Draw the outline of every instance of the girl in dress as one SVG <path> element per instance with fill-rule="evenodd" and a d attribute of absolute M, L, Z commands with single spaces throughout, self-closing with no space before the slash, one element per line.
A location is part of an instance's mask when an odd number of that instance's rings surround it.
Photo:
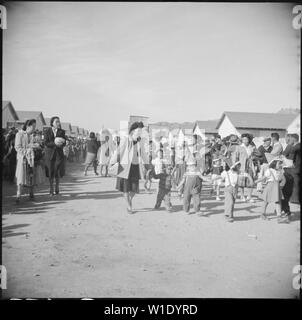
<path fill-rule="evenodd" d="M 268 166 L 264 172 L 264 174 L 262 178 L 256 181 L 256 183 L 264 180 L 266 181 L 266 185 L 262 194 L 261 197 L 264 200 L 261 214 L 261 218 L 265 220 L 267 219 L 266 212 L 267 207 L 269 203 L 275 203 L 275 211 L 277 212 L 278 222 L 281 222 L 281 208 L 282 192 L 281 188 L 285 185 L 285 179 L 282 168 L 282 159 L 266 152 L 266 156 L 268 161 Z"/>

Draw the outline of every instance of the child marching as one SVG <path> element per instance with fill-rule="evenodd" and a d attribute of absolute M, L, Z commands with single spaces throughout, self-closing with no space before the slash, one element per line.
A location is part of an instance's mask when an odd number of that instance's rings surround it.
<path fill-rule="evenodd" d="M 266 183 L 263 193 L 261 197 L 264 202 L 262 207 L 261 216 L 262 219 L 267 220 L 266 210 L 269 203 L 274 203 L 278 219 L 278 223 L 284 222 L 281 218 L 281 201 L 283 197 L 282 192 L 282 188 L 285 184 L 285 179 L 282 168 L 282 161 L 281 157 L 277 157 L 268 153 L 264 153 L 268 161 L 268 166 L 264 172 L 263 177 L 257 181 L 257 183 L 264 180 Z"/>
<path fill-rule="evenodd" d="M 240 169 L 241 165 L 239 161 L 235 162 L 235 163 L 230 159 L 225 159 L 225 168 L 223 172 L 221 174 L 221 180 L 224 181 L 225 185 L 224 191 L 225 199 L 224 208 L 225 206 L 224 213 L 226 218 L 228 222 L 233 222 L 234 220 L 234 210 L 235 202 L 237 197 L 238 189 L 238 184 Z"/>
<path fill-rule="evenodd" d="M 163 165 L 163 170 L 161 173 L 157 174 L 154 172 L 152 176 L 156 179 L 159 179 L 159 185 L 156 203 L 154 208 L 155 210 L 160 208 L 163 199 L 165 203 L 165 207 L 167 211 L 172 212 L 171 196 L 172 182 L 172 166 L 170 165 L 165 165 L 164 167 Z"/>
<path fill-rule="evenodd" d="M 212 181 L 212 189 L 213 187 L 211 194 L 215 194 L 216 192 L 216 200 L 219 201 L 221 200 L 220 196 L 220 192 L 221 180 L 220 175 L 223 169 L 222 168 L 222 162 L 221 155 L 218 149 L 218 148 L 214 150 L 212 164 L 213 169 L 212 170 L 212 177 L 211 175 Z"/>
<path fill-rule="evenodd" d="M 202 186 L 202 175 L 200 171 L 197 167 L 197 160 L 192 157 L 188 159 L 187 165 L 187 169 L 184 175 L 182 180 L 179 184 L 177 188 L 179 192 L 183 191 L 183 208 L 186 213 L 190 215 L 190 209 L 191 199 L 193 198 L 194 213 L 200 212 L 200 197 Z"/>

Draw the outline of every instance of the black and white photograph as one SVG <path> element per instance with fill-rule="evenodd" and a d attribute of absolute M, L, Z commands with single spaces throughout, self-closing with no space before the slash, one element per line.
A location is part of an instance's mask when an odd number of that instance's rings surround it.
<path fill-rule="evenodd" d="M 2 259 L 0 265 L 2 299 L 48 299 L 149 298 L 300 299 L 301 283 L 300 240 L 300 198 L 301 16 L 302 6 L 296 3 L 258 2 L 114 2 L 6 1 L 1 3 L 2 60 L 2 124 L 1 145 L 2 189 Z M 108 310 L 100 310 L 100 315 L 122 314 L 123 310 L 109 304 Z M 143 311 L 129 308 L 128 316 L 133 318 Z"/>

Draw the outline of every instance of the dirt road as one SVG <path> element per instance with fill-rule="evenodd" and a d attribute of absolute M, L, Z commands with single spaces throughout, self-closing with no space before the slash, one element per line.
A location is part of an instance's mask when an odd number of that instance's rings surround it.
<path fill-rule="evenodd" d="M 300 211 L 298 206 L 293 206 L 294 215 L 290 224 L 277 224 L 271 208 L 272 220 L 264 221 L 259 218 L 260 200 L 253 205 L 243 203 L 236 204 L 234 224 L 226 222 L 223 215 L 223 202 L 210 198 L 207 185 L 203 191 L 203 210 L 206 215 L 202 217 L 195 214 L 187 215 L 182 211 L 181 200 L 172 198 L 174 212 L 152 211 L 156 199 L 155 188 L 152 194 L 148 194 L 141 188 L 141 194 L 134 198 L 135 215 L 127 214 L 124 200 L 121 194 L 115 190 L 115 178 L 95 177 L 91 171 L 88 177 L 83 177 L 82 166 L 70 165 L 68 174 L 62 182 L 61 195 L 49 198 L 47 185 L 39 187 L 34 204 L 25 199 L 17 207 L 14 202 L 14 186 L 4 184 L 3 205 L 3 263 L 7 270 L 8 282 L 4 297 L 160 297 L 200 297 L 289 298 L 297 296 L 298 292 L 292 287 L 293 267 L 299 263 L 300 241 Z"/>

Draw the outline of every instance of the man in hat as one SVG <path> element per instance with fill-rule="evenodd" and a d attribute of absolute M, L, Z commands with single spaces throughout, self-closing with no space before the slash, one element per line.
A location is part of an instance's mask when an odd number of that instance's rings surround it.
<path fill-rule="evenodd" d="M 264 137 L 263 139 L 263 143 L 258 149 L 257 157 L 259 160 L 261 165 L 268 162 L 265 156 L 265 153 L 270 153 L 273 149 L 273 147 L 271 145 L 271 138 L 269 137 Z"/>

